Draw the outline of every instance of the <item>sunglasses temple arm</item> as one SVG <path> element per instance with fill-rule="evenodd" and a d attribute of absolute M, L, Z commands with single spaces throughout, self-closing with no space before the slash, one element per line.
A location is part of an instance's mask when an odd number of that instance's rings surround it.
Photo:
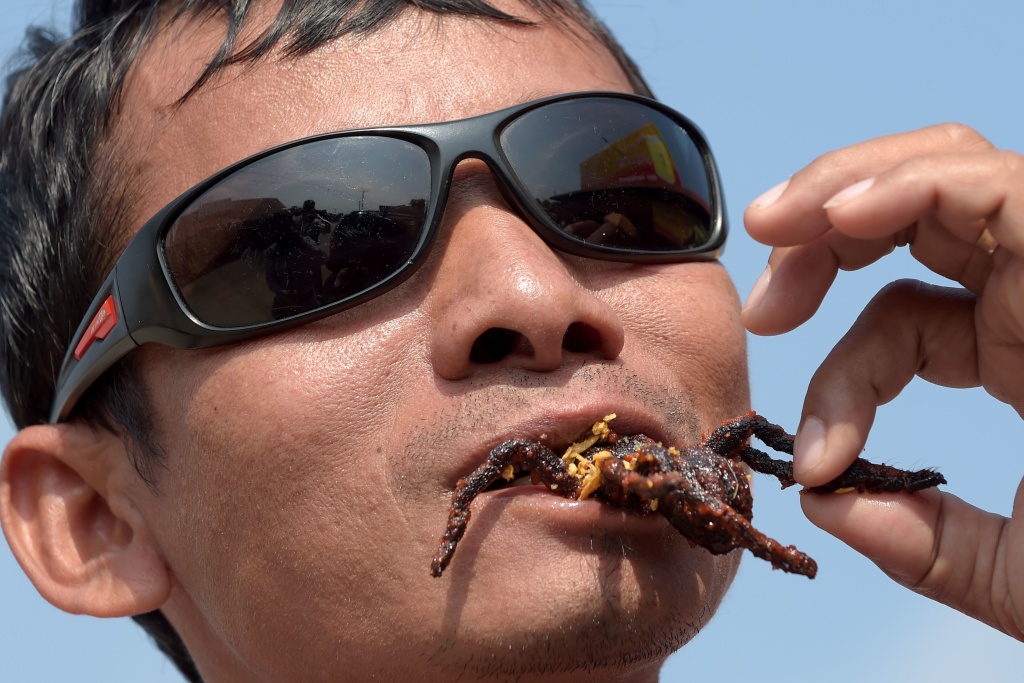
<path fill-rule="evenodd" d="M 89 387 L 109 368 L 138 345 L 132 337 L 124 316 L 118 289 L 115 268 L 94 300 L 73 338 L 64 360 L 59 377 L 49 419 L 50 423 L 57 423 L 67 419 L 77 402 Z"/>

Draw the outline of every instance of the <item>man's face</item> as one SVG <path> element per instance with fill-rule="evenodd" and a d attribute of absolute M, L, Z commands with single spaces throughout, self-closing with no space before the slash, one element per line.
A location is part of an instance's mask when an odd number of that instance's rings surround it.
<path fill-rule="evenodd" d="M 420 680 L 580 669 L 647 674 L 709 619 L 732 578 L 739 555 L 716 557 L 690 545 L 660 517 L 628 516 L 591 500 L 573 503 L 534 486 L 487 493 L 476 500 L 467 535 L 442 579 L 428 573 L 456 481 L 480 465 L 491 448 L 506 439 L 530 437 L 565 443 L 602 415 L 616 411 L 620 433 L 641 431 L 673 443 L 692 443 L 701 431 L 747 408 L 745 351 L 735 291 L 719 263 L 648 266 L 591 261 L 554 252 L 504 203 L 485 164 L 471 159 L 458 165 L 440 234 L 426 264 L 404 285 L 364 305 L 306 326 L 241 345 L 196 353 L 144 348 L 138 352 L 168 461 L 156 494 L 139 486 L 136 503 L 174 579 L 171 598 L 164 607 L 211 680 Z M 553 27 L 521 28 L 407 12 L 396 25 L 364 39 L 344 38 L 299 60 L 270 60 L 223 74 L 179 108 L 168 107 L 188 87 L 221 38 L 219 25 L 182 24 L 156 41 L 129 82 L 119 143 L 131 147 L 145 196 L 132 207 L 138 225 L 194 182 L 255 151 L 302 136 L 354 127 L 458 119 L 559 92 L 631 89 L 615 60 L 596 42 Z M 488 345 L 488 329 L 511 330 L 510 345 Z"/>

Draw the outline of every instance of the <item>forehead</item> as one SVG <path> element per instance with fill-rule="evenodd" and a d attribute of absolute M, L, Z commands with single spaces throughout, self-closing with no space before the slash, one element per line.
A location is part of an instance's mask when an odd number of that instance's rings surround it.
<path fill-rule="evenodd" d="M 395 23 L 367 36 L 344 36 L 298 59 L 274 55 L 257 63 L 230 66 L 179 106 L 176 101 L 190 88 L 223 41 L 224 25 L 213 21 L 180 21 L 160 32 L 128 77 L 115 139 L 142 184 L 138 202 L 131 212 L 138 225 L 187 188 L 227 165 L 273 145 L 318 133 L 358 127 L 449 120 L 475 115 L 551 94 L 592 89 L 630 91 L 629 81 L 610 52 L 583 29 L 550 25 L 525 9 L 510 7 L 513 13 L 538 22 L 535 26 L 514 26 L 481 19 L 439 16 L 415 10 L 406 11 Z M 255 35 L 262 27 L 258 19 L 249 30 Z"/>

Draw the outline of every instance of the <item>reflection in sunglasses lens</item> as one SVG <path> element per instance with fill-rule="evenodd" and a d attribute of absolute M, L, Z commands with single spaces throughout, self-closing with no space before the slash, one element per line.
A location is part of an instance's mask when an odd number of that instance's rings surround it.
<path fill-rule="evenodd" d="M 289 148 L 253 162 L 215 184 L 192 203 L 170 228 L 164 243 L 165 260 L 181 296 L 192 313 L 205 324 L 220 328 L 242 327 L 286 318 L 356 296 L 396 274 L 408 261 L 420 237 L 430 190 L 430 168 L 426 153 L 416 145 L 394 138 L 353 136 L 328 139 Z"/>
<path fill-rule="evenodd" d="M 712 238 L 711 199 L 707 166 L 698 147 L 679 124 L 656 110 L 615 99 L 588 99 L 585 103 L 571 100 L 552 104 L 528 112 L 512 121 L 501 133 L 500 145 L 514 172 L 538 205 L 564 234 L 580 242 L 626 251 L 666 252 L 700 249 Z"/>

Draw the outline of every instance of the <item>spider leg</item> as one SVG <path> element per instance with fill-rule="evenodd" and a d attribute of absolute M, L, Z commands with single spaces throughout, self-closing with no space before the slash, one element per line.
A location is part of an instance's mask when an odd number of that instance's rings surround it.
<path fill-rule="evenodd" d="M 794 437 L 779 426 L 770 422 L 753 411 L 723 424 L 704 438 L 703 444 L 725 457 L 739 458 L 755 471 L 776 477 L 785 488 L 796 483 L 792 476 L 792 466 L 790 462 L 772 458 L 765 453 L 746 444 L 750 436 L 754 436 L 774 450 L 792 455 Z M 835 479 L 825 484 L 807 489 L 814 493 L 827 493 L 839 491 L 855 490 L 861 493 L 902 492 L 912 492 L 947 483 L 941 474 L 931 469 L 908 471 L 858 458 L 851 466 Z"/>
<path fill-rule="evenodd" d="M 757 413 L 751 412 L 728 421 L 704 436 L 702 444 L 721 456 L 741 460 L 756 472 L 773 476 L 779 480 L 783 489 L 795 484 L 792 474 L 792 462 L 772 458 L 766 453 L 749 445 L 750 436 L 754 436 L 774 450 L 791 455 L 793 450 L 793 437 L 778 425 L 771 423 Z"/>
<path fill-rule="evenodd" d="M 543 483 L 566 497 L 578 497 L 579 480 L 569 475 L 565 464 L 559 456 L 542 444 L 528 440 L 511 440 L 503 443 L 490 452 L 485 462 L 468 476 L 458 481 L 452 496 L 447 525 L 441 538 L 439 548 L 431 564 L 431 574 L 438 578 L 450 562 L 458 543 L 464 534 L 471 516 L 470 505 L 475 497 L 500 478 L 509 466 L 514 471 L 530 470 L 535 483 Z"/>
<path fill-rule="evenodd" d="M 774 476 L 780 483 L 783 490 L 797 483 L 792 475 L 793 467 L 791 462 L 773 458 L 761 450 L 746 445 L 739 452 L 738 457 L 754 471 L 763 474 Z"/>
<path fill-rule="evenodd" d="M 814 493 L 846 492 L 853 489 L 860 493 L 913 492 L 947 483 L 943 475 L 932 469 L 925 469 L 914 471 L 908 471 L 858 458 L 850 467 L 835 479 L 825 484 L 807 489 Z"/>
<path fill-rule="evenodd" d="M 772 423 L 752 411 L 744 415 L 725 422 L 717 428 L 703 437 L 702 444 L 724 457 L 738 457 L 738 451 L 746 446 L 750 437 L 755 436 L 766 445 L 776 451 L 792 455 L 794 437 L 778 425 Z"/>
<path fill-rule="evenodd" d="M 625 469 L 620 459 L 609 459 L 600 463 L 605 485 L 633 494 L 644 501 L 659 501 L 658 509 L 679 532 L 693 544 L 702 546 L 714 554 L 724 554 L 739 548 L 746 548 L 757 557 L 770 562 L 774 568 L 814 578 L 817 570 L 815 561 L 792 546 L 784 546 L 753 527 L 749 520 L 734 508 L 704 491 L 698 483 L 678 471 L 659 472 L 648 475 Z"/>
<path fill-rule="evenodd" d="M 816 562 L 793 545 L 785 546 L 756 529 L 749 521 L 730 506 L 714 499 L 709 499 L 698 505 L 696 515 L 688 515 L 684 516 L 684 524 L 691 525 L 702 520 L 705 526 L 717 526 L 717 537 L 726 538 L 729 544 L 717 547 L 697 541 L 717 555 L 729 551 L 736 547 L 746 548 L 756 557 L 770 562 L 773 568 L 814 578 L 817 570 Z M 681 528 L 667 511 L 666 515 L 676 528 Z M 683 513 L 688 511 L 684 508 L 679 508 Z M 690 519 L 696 516 L 697 520 Z"/>

